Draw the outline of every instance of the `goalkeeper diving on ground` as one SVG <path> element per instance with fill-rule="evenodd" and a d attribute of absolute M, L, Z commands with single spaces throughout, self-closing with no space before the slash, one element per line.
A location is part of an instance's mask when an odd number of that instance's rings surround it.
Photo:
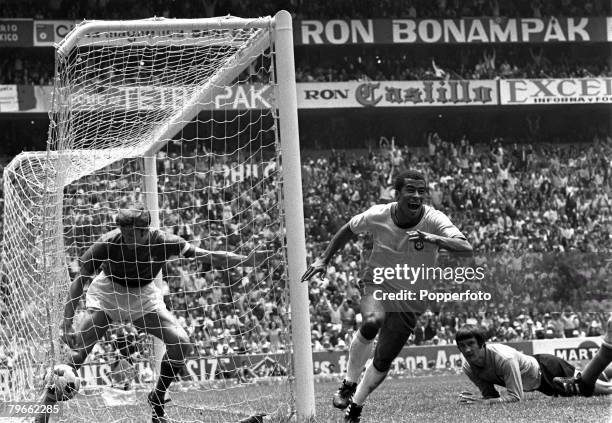
<path fill-rule="evenodd" d="M 465 360 L 463 367 L 463 372 L 480 391 L 483 397 L 479 398 L 469 392 L 462 392 L 459 396 L 459 404 L 472 404 L 476 403 L 493 404 L 523 401 L 525 392 L 538 391 L 548 396 L 572 396 L 578 394 L 568 389 L 564 389 L 563 384 L 559 382 L 559 378 L 567 378 L 571 380 L 576 372 L 575 367 L 566 361 L 551 354 L 543 354 L 527 355 L 507 345 L 486 343 L 484 330 L 480 327 L 469 325 L 465 325 L 458 330 L 455 338 L 457 345 Z M 612 383 L 608 381 L 612 373 L 612 367 L 606 371 L 602 368 L 599 380 L 593 381 L 593 388 L 596 395 L 612 395 Z M 496 390 L 495 385 L 506 387 L 507 392 L 502 395 Z"/>

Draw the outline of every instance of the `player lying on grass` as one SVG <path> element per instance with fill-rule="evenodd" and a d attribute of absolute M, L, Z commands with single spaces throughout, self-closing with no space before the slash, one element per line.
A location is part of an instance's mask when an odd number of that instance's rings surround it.
<path fill-rule="evenodd" d="M 354 337 L 349 348 L 348 367 L 345 379 L 333 398 L 334 408 L 346 409 L 345 422 L 359 422 L 365 400 L 385 378 L 393 362 L 403 347 L 415 327 L 418 315 L 424 311 L 424 305 L 417 301 L 406 300 L 385 302 L 375 299 L 375 291 L 380 290 L 386 293 L 396 293 L 408 288 L 416 292 L 420 289 L 431 289 L 426 279 L 405 280 L 398 276 L 389 278 L 380 284 L 374 283 L 373 275 L 377 268 L 394 268 L 405 265 L 416 268 L 436 266 L 439 247 L 452 251 L 471 254 L 472 248 L 464 236 L 445 214 L 433 208 L 423 204 L 427 191 L 427 184 L 423 174 L 409 170 L 397 176 L 394 182 L 397 202 L 374 206 L 362 213 L 355 216 L 336 233 L 323 255 L 314 261 L 303 276 L 301 281 L 310 280 L 315 274 L 324 273 L 334 254 L 357 234 L 368 232 L 373 235 L 373 249 L 362 277 L 363 289 L 360 308 L 363 316 L 363 322 Z M 367 368 L 360 382 L 359 378 L 366 361 L 370 358 L 374 339 L 378 334 L 378 339 L 371 364 Z"/>
<path fill-rule="evenodd" d="M 588 397 L 596 393 L 596 385 L 603 371 L 608 378 L 612 378 L 612 367 L 608 365 L 612 362 L 612 314 L 608 320 L 606 326 L 606 332 L 603 337 L 602 344 L 597 353 L 585 367 L 583 371 L 574 376 L 568 377 L 556 377 L 552 380 L 558 388 L 569 394 L 580 395 Z"/>
<path fill-rule="evenodd" d="M 459 329 L 456 335 L 456 343 L 465 360 L 463 370 L 468 377 L 480 390 L 483 398 L 478 398 L 468 392 L 461 393 L 459 402 L 463 404 L 482 403 L 492 404 L 497 403 L 517 402 L 524 399 L 523 393 L 536 390 L 550 396 L 572 396 L 553 384 L 553 378 L 574 376 L 575 367 L 564 360 L 549 354 L 526 355 L 509 346 L 498 344 L 486 344 L 484 330 L 480 327 L 465 325 Z M 598 381 L 595 389 L 597 394 L 612 394 L 612 383 Z M 507 394 L 502 397 L 493 385 L 504 386 L 507 390 Z"/>
<path fill-rule="evenodd" d="M 167 389 L 184 366 L 186 356 L 193 350 L 188 336 L 175 317 L 167 310 L 159 290 L 154 283 L 155 278 L 169 259 L 178 256 L 197 259 L 206 267 L 226 268 L 237 265 L 256 266 L 267 257 L 269 251 L 254 251 L 248 256 L 222 251 L 209 251 L 193 246 L 180 237 L 149 227 L 151 220 L 149 211 L 139 202 L 119 210 L 116 220 L 117 228 L 104 235 L 89 248 L 79 260 L 81 273 L 71 283 L 68 300 L 64 308 L 63 339 L 71 349 L 71 358 L 68 364 L 76 369 L 80 368 L 95 345 L 105 334 L 111 322 L 131 322 L 136 328 L 160 339 L 166 344 L 166 352 L 162 359 L 159 377 L 154 389 L 148 394 L 148 401 L 152 409 L 152 423 L 166 422 L 164 406 Z M 93 278 L 86 295 L 87 314 L 75 332 L 72 323 L 76 308 L 83 293 L 84 286 Z M 53 403 L 53 397 L 50 393 L 45 399 L 45 403 Z M 47 416 L 41 415 L 36 421 L 46 421 Z"/>

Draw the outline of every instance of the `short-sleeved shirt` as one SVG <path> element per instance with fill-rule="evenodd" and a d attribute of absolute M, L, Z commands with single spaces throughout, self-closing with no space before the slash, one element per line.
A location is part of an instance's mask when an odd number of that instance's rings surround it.
<path fill-rule="evenodd" d="M 533 391 L 540 387 L 540 367 L 535 357 L 524 354 L 511 347 L 500 344 L 485 344 L 485 361 L 482 367 L 474 366 L 464 361 L 463 371 L 479 389 L 485 398 L 496 398 L 500 396 L 494 385 L 504 386 L 507 390 L 507 396 L 501 397 L 502 402 L 515 402 L 523 399 L 523 392 Z"/>
<path fill-rule="evenodd" d="M 395 224 L 392 218 L 392 212 L 397 202 L 381 205 L 376 205 L 364 212 L 353 217 L 349 222 L 350 229 L 354 233 L 371 233 L 373 238 L 373 247 L 365 268 L 361 276 L 367 287 L 373 288 L 375 268 L 395 268 L 399 265 L 403 269 L 404 265 L 413 268 L 424 268 L 436 266 L 438 255 L 438 246 L 428 243 L 410 241 L 407 232 L 418 230 L 445 237 L 466 239 L 464 236 L 445 214 L 425 204 L 422 218 L 414 227 L 406 228 L 401 228 Z M 384 283 L 375 286 L 386 292 L 399 292 L 405 289 L 415 291 L 431 288 L 432 280 L 422 277 L 406 279 L 403 273 L 401 278 L 385 277 Z M 417 302 L 411 301 L 407 306 L 409 311 L 422 312 L 421 307 Z"/>
<path fill-rule="evenodd" d="M 167 233 L 157 229 L 150 229 L 149 242 L 145 245 L 138 245 L 135 249 L 131 249 L 122 243 L 122 235 L 120 229 L 115 229 L 104 235 L 97 241 L 80 257 L 79 262 L 82 270 L 91 275 L 101 270 L 115 283 L 129 287 L 143 286 L 151 283 L 169 258 L 181 255 L 187 257 L 195 257 L 195 248 L 181 237 Z"/>

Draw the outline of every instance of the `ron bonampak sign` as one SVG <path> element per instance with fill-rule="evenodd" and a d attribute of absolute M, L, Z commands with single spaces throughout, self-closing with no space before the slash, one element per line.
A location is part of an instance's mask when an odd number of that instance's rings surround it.
<path fill-rule="evenodd" d="M 552 17 L 547 19 L 533 18 L 507 19 L 503 18 L 424 19 L 389 19 L 311 20 L 296 21 L 294 25 L 294 41 L 296 45 L 319 45 L 372 44 L 404 44 L 513 43 L 603 42 L 611 40 L 608 30 L 610 21 L 602 17 Z"/>
<path fill-rule="evenodd" d="M 564 79 L 516 79 L 500 80 L 500 100 L 502 105 L 556 104 L 585 104 L 612 103 L 612 78 L 566 78 Z"/>

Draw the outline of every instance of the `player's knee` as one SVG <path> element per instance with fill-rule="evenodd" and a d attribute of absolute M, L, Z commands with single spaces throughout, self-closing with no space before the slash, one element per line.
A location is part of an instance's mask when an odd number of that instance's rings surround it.
<path fill-rule="evenodd" d="M 70 354 L 70 358 L 71 362 L 69 363 L 68 364 L 76 369 L 79 369 L 85 361 L 88 355 L 88 351 L 84 348 L 81 348 L 76 350 L 72 350 Z"/>
<path fill-rule="evenodd" d="M 393 360 L 393 358 L 387 357 L 381 356 L 383 357 L 379 357 L 375 355 L 375 356 L 372 363 L 373 365 L 378 371 L 383 373 L 388 371 L 391 367 Z"/>
<path fill-rule="evenodd" d="M 363 322 L 361 326 L 360 331 L 362 335 L 365 339 L 370 340 L 376 336 L 384 321 L 384 314 L 378 313 L 366 313 L 364 316 Z"/>
<path fill-rule="evenodd" d="M 194 348 L 193 344 L 188 341 L 187 343 L 182 344 L 182 348 L 183 356 L 186 357 L 192 354 L 194 350 Z"/>
<path fill-rule="evenodd" d="M 397 333 L 397 337 L 393 338 L 392 342 L 387 342 L 388 339 L 381 340 L 380 338 L 374 353 L 373 360 L 373 364 L 376 369 L 381 372 L 387 372 L 391 368 L 392 364 L 405 342 L 401 342 L 401 335 Z"/>

